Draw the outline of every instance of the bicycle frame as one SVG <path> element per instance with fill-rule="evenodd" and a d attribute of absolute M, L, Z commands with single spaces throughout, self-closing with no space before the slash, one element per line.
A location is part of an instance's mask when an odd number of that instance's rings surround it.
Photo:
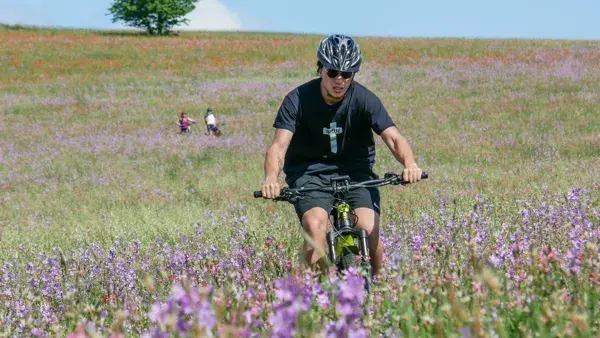
<path fill-rule="evenodd" d="M 358 247 L 360 251 L 355 254 L 359 254 L 365 263 L 369 256 L 369 252 L 367 240 L 368 236 L 367 232 L 363 229 L 355 228 L 355 225 L 350 218 L 351 214 L 351 207 L 345 200 L 345 191 L 341 188 L 349 186 L 349 176 L 338 176 L 332 178 L 332 183 L 334 191 L 334 195 L 336 201 L 331 212 L 333 219 L 332 223 L 333 229 L 328 231 L 326 237 L 328 248 L 328 257 L 331 262 L 335 264 L 337 257 L 343 254 L 344 248 L 349 247 Z M 354 238 L 358 238 L 359 242 L 355 243 Z"/>

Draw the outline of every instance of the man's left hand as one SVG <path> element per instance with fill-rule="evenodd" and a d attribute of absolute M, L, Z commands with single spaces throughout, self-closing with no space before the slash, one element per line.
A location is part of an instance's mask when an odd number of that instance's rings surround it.
<path fill-rule="evenodd" d="M 412 163 L 404 168 L 402 176 L 403 180 L 403 181 L 413 183 L 418 182 L 421 178 L 422 171 L 418 166 L 416 163 Z"/>

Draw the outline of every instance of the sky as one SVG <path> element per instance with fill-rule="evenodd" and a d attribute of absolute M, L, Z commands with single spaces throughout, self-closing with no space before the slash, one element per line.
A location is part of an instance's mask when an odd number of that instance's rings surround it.
<path fill-rule="evenodd" d="M 341 33 L 357 36 L 438 37 L 587 39 L 600 40 L 600 0 L 506 0 L 498 1 L 486 0 L 357 0 L 200 0 L 194 11 L 189 14 L 190 24 L 180 29 L 205 30 L 238 30 L 328 34 Z M 66 27 L 111 29 L 122 27 L 117 23 L 112 23 L 107 11 L 113 0 L 0 0 L 0 23 Z"/>

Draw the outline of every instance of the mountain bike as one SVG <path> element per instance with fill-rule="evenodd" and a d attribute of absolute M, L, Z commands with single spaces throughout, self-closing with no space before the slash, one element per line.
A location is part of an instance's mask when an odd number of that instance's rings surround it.
<path fill-rule="evenodd" d="M 353 266 L 361 271 L 365 279 L 365 288 L 369 293 L 372 287 L 371 270 L 368 243 L 368 235 L 366 230 L 357 228 L 353 211 L 346 199 L 347 194 L 353 190 L 361 188 L 379 187 L 389 185 L 409 184 L 402 179 L 402 175 L 391 173 L 386 173 L 383 179 L 374 179 L 351 184 L 349 175 L 331 177 L 331 187 L 289 189 L 291 188 L 281 188 L 280 195 L 273 200 L 294 203 L 300 199 L 306 198 L 305 193 L 313 191 L 332 193 L 334 197 L 334 204 L 329 216 L 333 228 L 326 233 L 327 247 L 327 254 L 330 264 L 335 264 L 339 273 Z M 262 191 L 254 191 L 254 198 L 262 197 Z M 428 174 L 423 171 L 421 179 L 428 179 Z"/>
<path fill-rule="evenodd" d="M 222 122 L 224 123 L 216 124 L 214 128 L 209 131 L 207 130 L 205 133 L 206 136 L 211 135 L 216 137 L 220 137 L 222 134 L 222 126 L 226 125 L 226 122 Z"/>

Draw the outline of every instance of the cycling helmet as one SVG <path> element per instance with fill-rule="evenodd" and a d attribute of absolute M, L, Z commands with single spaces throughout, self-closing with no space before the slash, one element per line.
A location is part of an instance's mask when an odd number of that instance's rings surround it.
<path fill-rule="evenodd" d="M 317 57 L 320 62 L 325 68 L 348 72 L 357 72 L 359 71 L 362 58 L 362 54 L 358 44 L 350 37 L 342 34 L 333 34 L 321 40 L 318 47 L 317 53 Z"/>

